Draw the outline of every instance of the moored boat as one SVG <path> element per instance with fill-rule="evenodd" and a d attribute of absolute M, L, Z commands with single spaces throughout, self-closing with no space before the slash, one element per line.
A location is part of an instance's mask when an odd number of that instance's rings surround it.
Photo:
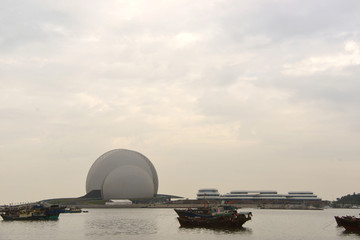
<path fill-rule="evenodd" d="M 338 217 L 340 216 L 335 216 L 335 219 L 338 225 L 345 228 L 345 230 L 353 232 L 360 232 L 360 218 L 357 218 L 353 216 L 346 216 Z"/>
<path fill-rule="evenodd" d="M 67 208 L 63 209 L 61 213 L 82 213 L 82 209 L 81 208 L 71 207 L 65 207 Z"/>
<path fill-rule="evenodd" d="M 344 219 L 350 219 L 355 217 L 353 216 L 346 216 L 338 217 L 340 216 L 335 216 L 335 220 L 336 220 L 338 226 L 343 226 Z"/>
<path fill-rule="evenodd" d="M 40 204 L 24 204 L 26 205 L 8 206 L 4 207 L 1 211 L 1 216 L 5 221 L 20 220 L 57 220 L 63 208 L 58 205 L 44 206 L 46 205 Z"/>
<path fill-rule="evenodd" d="M 182 228 L 183 227 L 194 227 L 217 228 L 241 228 L 245 222 L 251 220 L 252 212 L 238 212 L 236 207 L 230 206 L 210 206 L 208 207 L 195 208 L 183 209 L 174 209 L 178 216 L 178 220 Z"/>

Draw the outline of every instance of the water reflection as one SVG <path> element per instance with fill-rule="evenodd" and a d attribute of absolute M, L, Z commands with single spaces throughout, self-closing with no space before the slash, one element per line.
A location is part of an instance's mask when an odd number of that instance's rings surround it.
<path fill-rule="evenodd" d="M 59 221 L 57 220 L 36 220 L 10 221 L 2 221 L 4 220 L 0 221 L 1 224 L 7 225 L 7 227 L 22 228 L 22 229 L 31 228 L 29 229 L 36 228 L 45 228 L 54 229 L 58 227 L 59 223 Z"/>
<path fill-rule="evenodd" d="M 0 239 L 33 239 L 37 236 L 43 236 L 49 232 L 56 232 L 59 227 L 59 221 L 55 220 L 54 221 L 44 220 L 26 220 L 24 221 L 0 221 Z"/>
<path fill-rule="evenodd" d="M 197 228 L 181 227 L 180 225 L 179 230 L 179 232 L 186 233 L 201 233 L 205 232 L 209 234 L 245 234 L 247 235 L 252 234 L 252 229 L 250 228 L 243 228 L 245 227 L 239 228 L 201 228 L 195 227 Z"/>
<path fill-rule="evenodd" d="M 119 218 L 98 218 L 96 219 L 89 219 L 86 223 L 87 227 L 85 228 L 89 230 L 89 232 L 85 234 L 88 236 L 95 236 L 118 235 L 135 235 L 146 234 L 144 235 L 153 234 L 157 234 L 158 228 L 155 222 L 147 219 L 141 219 Z"/>
<path fill-rule="evenodd" d="M 354 235 L 355 236 L 359 236 L 360 238 L 360 232 L 356 232 L 345 230 L 343 230 L 341 234 L 341 235 L 348 236 Z"/>
<path fill-rule="evenodd" d="M 360 234 L 356 233 L 345 232 L 343 228 L 336 227 L 332 216 L 343 214 L 344 210 L 333 209 L 322 211 L 291 211 L 269 210 L 253 210 L 255 216 L 252 221 L 246 224 L 244 228 L 234 229 L 180 228 L 177 220 L 176 215 L 172 209 L 92 209 L 86 214 L 80 214 L 64 215 L 57 221 L 45 221 L 23 222 L 19 221 L 9 222 L 0 221 L 0 239 L 23 240 L 46 240 L 51 239 L 64 240 L 117 240 L 121 239 L 140 240 L 146 239 L 151 240 L 215 240 L 219 239 L 230 240 L 290 240 L 294 239 L 309 240 L 360 240 Z M 357 214 L 352 210 L 348 210 L 345 214 L 352 215 Z"/>

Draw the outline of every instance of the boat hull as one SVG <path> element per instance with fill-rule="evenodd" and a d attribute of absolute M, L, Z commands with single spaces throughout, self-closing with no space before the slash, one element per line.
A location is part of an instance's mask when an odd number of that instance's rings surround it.
<path fill-rule="evenodd" d="M 178 217 L 178 221 L 179 221 L 181 227 L 193 227 L 214 228 L 241 228 L 245 222 L 249 220 L 250 219 L 239 220 L 241 219 L 227 218 L 218 218 L 210 219 L 212 218 L 204 219 L 196 219 L 182 218 Z"/>
<path fill-rule="evenodd" d="M 28 220 L 56 220 L 59 218 L 59 214 L 63 211 L 63 207 L 59 207 L 58 205 L 47 206 L 40 204 L 25 204 L 27 205 L 10 206 L 2 209 L 0 214 L 4 221 Z"/>
<path fill-rule="evenodd" d="M 251 220 L 251 213 L 237 213 L 237 211 L 228 212 L 224 213 L 211 213 L 211 209 L 202 208 L 197 209 L 190 209 L 186 210 L 176 209 L 175 210 L 178 215 L 178 220 L 181 227 L 192 227 L 215 228 L 241 228 L 245 222 Z"/>
<path fill-rule="evenodd" d="M 338 226 L 343 226 L 343 222 L 344 223 L 346 224 L 346 220 L 348 220 L 354 218 L 353 216 L 342 216 L 344 217 L 335 216 L 335 220 L 336 220 Z"/>
<path fill-rule="evenodd" d="M 346 216 L 347 217 L 338 217 L 336 216 L 335 218 L 338 225 L 344 227 L 346 231 L 356 232 L 360 232 L 360 219 L 358 218 Z"/>
<path fill-rule="evenodd" d="M 59 214 L 55 215 L 51 215 L 39 216 L 29 216 L 25 217 L 13 216 L 15 217 L 11 216 L 1 215 L 4 221 L 14 221 L 21 220 L 19 221 L 36 220 L 58 220 L 59 216 Z"/>

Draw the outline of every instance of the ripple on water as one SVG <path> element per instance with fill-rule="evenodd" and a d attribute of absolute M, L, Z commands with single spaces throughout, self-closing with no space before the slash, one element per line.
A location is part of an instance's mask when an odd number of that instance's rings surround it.
<path fill-rule="evenodd" d="M 115 218 L 105 218 L 101 219 L 97 219 L 89 220 L 87 223 L 89 231 L 86 235 L 88 236 L 123 235 L 141 235 L 156 234 L 158 229 L 156 223 L 147 219 Z"/>

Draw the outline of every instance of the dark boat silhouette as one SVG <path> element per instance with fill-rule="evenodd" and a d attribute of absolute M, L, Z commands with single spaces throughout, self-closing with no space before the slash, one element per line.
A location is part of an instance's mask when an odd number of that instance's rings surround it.
<path fill-rule="evenodd" d="M 346 231 L 355 232 L 360 232 L 360 218 L 357 218 L 353 216 L 346 216 L 338 217 L 340 216 L 335 216 L 335 219 L 338 225 L 339 226 L 344 227 Z"/>
<path fill-rule="evenodd" d="M 183 227 L 194 227 L 217 228 L 241 228 L 245 222 L 251 220 L 252 212 L 238 212 L 236 207 L 230 206 L 209 206 L 207 207 L 194 208 L 182 209 L 174 209 L 178 216 L 178 220 L 182 228 Z"/>
<path fill-rule="evenodd" d="M 55 205 L 47 206 L 43 204 L 25 204 L 23 205 L 11 206 L 7 206 L 2 209 L 1 212 L 1 216 L 5 221 L 20 220 L 57 220 L 59 216 L 60 213 L 62 212 L 63 208 L 58 205 Z"/>

